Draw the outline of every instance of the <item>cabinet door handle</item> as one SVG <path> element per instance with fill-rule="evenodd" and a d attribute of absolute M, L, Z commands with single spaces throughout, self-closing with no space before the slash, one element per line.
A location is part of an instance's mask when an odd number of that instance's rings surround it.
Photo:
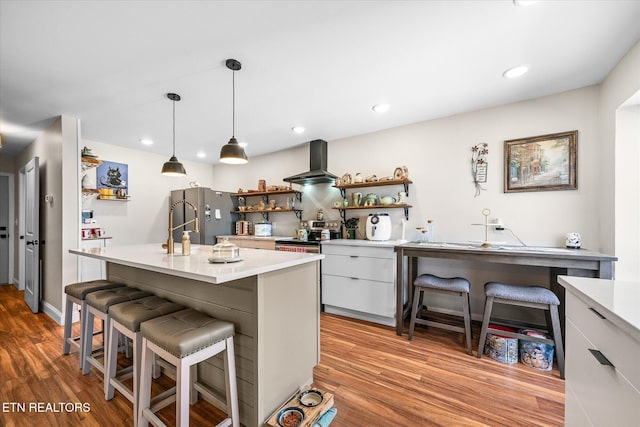
<path fill-rule="evenodd" d="M 588 349 L 591 353 L 601 365 L 607 365 L 615 368 L 615 367 L 600 351 L 592 349 Z"/>
<path fill-rule="evenodd" d="M 350 255 L 350 258 L 358 258 L 358 256 L 354 255 Z"/>
<path fill-rule="evenodd" d="M 350 277 L 351 280 L 359 280 L 359 278 L 355 277 Z"/>
<path fill-rule="evenodd" d="M 606 319 L 606 317 L 604 316 L 595 309 L 593 307 L 589 307 L 589 310 L 596 314 L 599 318 L 604 319 Z"/>

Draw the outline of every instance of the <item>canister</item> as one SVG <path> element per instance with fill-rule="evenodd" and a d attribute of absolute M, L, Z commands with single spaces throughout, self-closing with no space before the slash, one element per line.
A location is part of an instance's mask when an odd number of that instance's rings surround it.
<path fill-rule="evenodd" d="M 272 227 L 271 223 L 264 221 L 265 222 L 261 222 L 254 224 L 254 235 L 257 236 L 263 237 L 267 237 L 272 235 Z"/>

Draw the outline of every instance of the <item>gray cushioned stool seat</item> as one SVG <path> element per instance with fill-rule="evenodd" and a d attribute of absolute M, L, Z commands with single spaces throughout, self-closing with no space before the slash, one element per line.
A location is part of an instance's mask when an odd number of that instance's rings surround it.
<path fill-rule="evenodd" d="M 128 302 L 117 304 L 111 307 L 109 311 L 111 318 L 121 324 L 132 332 L 138 332 L 140 328 L 140 324 L 145 321 L 155 318 L 178 311 L 182 310 L 186 307 L 156 296 L 150 296 Z"/>
<path fill-rule="evenodd" d="M 95 308 L 104 313 L 108 313 L 110 306 L 137 299 L 154 295 L 151 293 L 146 291 L 142 291 L 138 289 L 124 286 L 117 288 L 103 290 L 91 293 L 86 297 L 87 304 Z"/>
<path fill-rule="evenodd" d="M 537 286 L 526 286 L 508 285 L 497 282 L 489 282 L 485 284 L 485 295 L 510 300 L 543 304 L 558 305 L 560 304 L 558 297 L 549 289 Z"/>
<path fill-rule="evenodd" d="M 95 281 L 81 282 L 72 284 L 65 286 L 65 293 L 80 300 L 84 300 L 88 294 L 100 290 L 112 289 L 115 288 L 123 287 L 126 285 L 106 280 L 93 280 Z"/>
<path fill-rule="evenodd" d="M 468 280 L 460 277 L 448 278 L 443 278 L 430 274 L 421 274 L 414 282 L 414 286 L 419 286 L 456 292 L 470 293 L 470 284 Z"/>
<path fill-rule="evenodd" d="M 153 343 L 175 356 L 181 358 L 234 335 L 234 324 L 217 319 L 192 309 L 186 309 L 141 323 L 140 330 L 143 336 Z"/>

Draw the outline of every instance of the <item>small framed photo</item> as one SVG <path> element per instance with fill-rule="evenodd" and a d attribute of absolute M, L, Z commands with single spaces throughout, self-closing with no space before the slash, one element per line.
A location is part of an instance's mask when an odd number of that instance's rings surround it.
<path fill-rule="evenodd" d="M 515 192 L 565 190 L 577 190 L 577 137 L 578 131 L 572 131 L 532 137 L 505 141 L 504 148 L 504 193 Z"/>

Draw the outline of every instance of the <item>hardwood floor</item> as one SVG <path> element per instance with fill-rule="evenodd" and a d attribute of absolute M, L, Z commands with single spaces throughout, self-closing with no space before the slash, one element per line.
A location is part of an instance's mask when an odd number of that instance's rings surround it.
<path fill-rule="evenodd" d="M 556 368 L 550 372 L 541 372 L 522 365 L 504 365 L 485 357 L 479 360 L 465 353 L 462 335 L 435 329 L 417 328 L 413 341 L 409 342 L 406 336 L 398 337 L 393 328 L 322 314 L 321 321 L 321 362 L 314 370 L 315 386 L 333 392 L 338 413 L 331 427 L 381 426 L 563 426 L 564 384 Z M 94 368 L 86 377 L 81 374 L 76 353 L 66 356 L 62 355 L 63 329 L 45 314 L 32 314 L 23 300 L 23 293 L 9 285 L 0 287 L 0 410 L 0 426 L 113 426 L 132 425 L 132 404 L 117 392 L 113 400 L 105 402 L 102 390 L 102 378 Z M 191 409 L 191 425 L 209 425 L 222 419 L 221 413 L 205 402 L 199 402 Z M 162 418 L 170 424 L 174 421 L 172 405 L 160 411 Z M 83 411 L 68 411 L 70 404 L 86 404 Z M 171 387 L 171 381 L 164 376 L 157 389 Z M 478 335 L 478 325 L 474 325 L 476 340 Z M 24 411 L 17 405 L 25 403 Z"/>

